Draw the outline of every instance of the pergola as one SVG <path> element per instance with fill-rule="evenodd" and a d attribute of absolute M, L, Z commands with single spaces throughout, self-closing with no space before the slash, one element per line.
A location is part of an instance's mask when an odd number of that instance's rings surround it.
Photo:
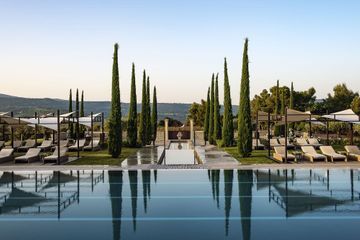
<path fill-rule="evenodd" d="M 284 136 L 286 140 L 288 137 L 288 124 L 296 122 L 309 122 L 310 126 L 310 137 L 312 134 L 312 123 L 317 124 L 323 125 L 325 121 L 327 140 L 327 144 L 329 144 L 329 122 L 333 121 L 337 121 L 344 122 L 350 124 L 350 128 L 351 132 L 350 137 L 350 144 L 353 145 L 353 128 L 354 124 L 360 124 L 360 116 L 356 114 L 350 109 L 345 110 L 321 116 L 317 115 L 314 115 L 310 112 L 303 112 L 292 109 L 286 108 L 284 115 L 272 114 L 269 112 L 258 111 L 256 117 L 256 144 L 258 144 L 259 135 L 258 128 L 259 122 L 266 122 L 268 130 L 268 144 L 269 142 L 268 151 L 269 158 L 271 154 L 271 147 L 270 143 L 271 135 L 271 124 L 272 122 L 278 125 L 285 125 Z M 285 142 L 285 164 L 287 161 L 287 149 L 288 151 L 287 140 Z"/>
<path fill-rule="evenodd" d="M 15 117 L 12 111 L 9 117 L 8 113 L 0 113 L 0 121 L 3 125 L 3 137 L 5 132 L 4 124 L 10 125 L 11 135 L 11 146 L 14 147 L 14 126 L 25 125 L 35 128 L 35 143 L 37 143 L 38 126 L 44 127 L 53 131 L 53 142 L 55 139 L 55 131 L 57 134 L 57 151 L 58 157 L 57 164 L 60 164 L 60 142 L 61 124 L 67 124 L 71 122 L 76 123 L 76 129 L 77 155 L 78 159 L 80 156 L 79 145 L 80 135 L 79 126 L 83 125 L 91 129 L 91 147 L 93 150 L 93 129 L 95 123 L 101 123 L 101 142 L 105 141 L 104 140 L 104 114 L 102 113 L 93 114 L 93 112 L 91 112 L 90 116 L 84 117 L 79 117 L 79 115 L 76 111 L 64 114 L 60 114 L 60 110 L 57 110 L 57 114 L 48 114 L 44 116 L 39 116 L 35 113 L 34 117 Z"/>

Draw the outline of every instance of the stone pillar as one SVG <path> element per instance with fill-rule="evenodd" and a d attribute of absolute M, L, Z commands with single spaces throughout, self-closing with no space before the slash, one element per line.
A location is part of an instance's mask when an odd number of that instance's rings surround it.
<path fill-rule="evenodd" d="M 169 119 L 165 118 L 164 121 L 164 128 L 165 140 L 164 138 L 165 143 L 167 143 L 169 139 L 168 130 L 168 125 Z"/>
<path fill-rule="evenodd" d="M 194 133 L 193 119 L 190 119 L 190 139 L 193 143 L 194 141 L 194 136 L 195 138 Z"/>

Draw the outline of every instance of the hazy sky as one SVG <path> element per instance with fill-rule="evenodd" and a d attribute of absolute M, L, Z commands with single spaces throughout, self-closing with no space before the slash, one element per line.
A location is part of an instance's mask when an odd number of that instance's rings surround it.
<path fill-rule="evenodd" d="M 146 69 L 150 76 L 151 84 L 157 84 L 159 102 L 193 102 L 205 97 L 212 72 L 220 72 L 220 93 L 222 98 L 223 80 L 223 58 L 227 56 L 233 103 L 238 105 L 243 43 L 245 37 L 249 37 L 249 45 L 251 96 L 272 85 L 279 79 L 281 84 L 288 85 L 293 81 L 296 90 L 303 90 L 312 86 L 316 88 L 318 98 L 326 96 L 336 83 L 344 82 L 356 92 L 360 89 L 360 1 L 334 0 L 233 0 L 179 0 L 109 1 L 101 0 L 87 1 L 0 0 L 0 93 L 30 97 L 53 97 L 67 99 L 69 88 L 85 90 L 85 100 L 110 100 L 113 45 L 117 41 L 120 46 L 119 57 L 120 73 L 121 101 L 129 102 L 131 63 L 135 61 L 138 98 L 140 102 L 141 94 L 142 69 Z"/>

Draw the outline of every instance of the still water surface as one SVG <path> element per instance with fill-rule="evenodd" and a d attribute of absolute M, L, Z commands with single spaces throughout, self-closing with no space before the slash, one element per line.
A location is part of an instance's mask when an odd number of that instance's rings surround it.
<path fill-rule="evenodd" d="M 264 170 L 251 171 L 231 170 L 163 170 L 126 171 L 8 172 L 0 172 L 0 227 L 1 239 L 172 239 L 358 239 L 360 220 L 360 174 L 358 170 L 327 169 L 307 170 Z"/>

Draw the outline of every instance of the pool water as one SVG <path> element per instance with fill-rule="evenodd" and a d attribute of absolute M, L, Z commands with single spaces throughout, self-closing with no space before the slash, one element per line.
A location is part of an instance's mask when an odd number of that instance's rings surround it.
<path fill-rule="evenodd" d="M 169 165 L 179 165 L 183 164 L 190 165 L 197 164 L 197 161 L 195 157 L 194 151 L 195 150 L 191 147 L 190 142 L 176 141 L 175 142 L 171 142 L 168 149 L 165 149 L 165 152 L 162 164 Z"/>
<path fill-rule="evenodd" d="M 282 170 L 263 170 L 162 170 L 116 171 L 14 172 L 0 172 L 0 227 L 1 239 L 179 239 L 358 239 L 360 220 L 360 170 L 338 169 Z"/>

